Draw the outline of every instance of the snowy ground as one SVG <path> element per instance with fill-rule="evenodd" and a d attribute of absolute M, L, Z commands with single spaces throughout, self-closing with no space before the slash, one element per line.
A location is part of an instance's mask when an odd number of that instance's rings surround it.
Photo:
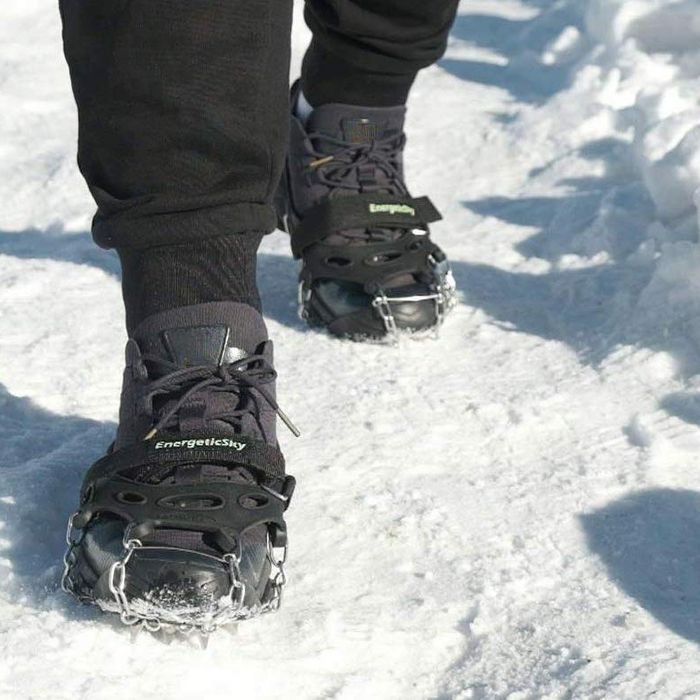
<path fill-rule="evenodd" d="M 124 335 L 116 259 L 93 246 L 87 233 L 92 206 L 74 165 L 75 115 L 61 53 L 58 13 L 53 0 L 4 0 L 0 14 L 0 383 L 0 698 L 71 699 L 292 698 L 667 699 L 700 697 L 700 258 L 693 193 L 700 183 L 700 6 L 699 0 L 464 0 L 446 59 L 419 77 L 410 112 L 408 166 L 415 193 L 429 193 L 447 216 L 435 234 L 451 253 L 462 297 L 439 342 L 407 343 L 396 349 L 340 342 L 308 331 L 295 316 L 295 267 L 281 233 L 267 238 L 260 257 L 260 278 L 269 324 L 277 344 L 282 405 L 304 430 L 304 440 L 283 437 L 290 467 L 301 483 L 291 512 L 291 578 L 283 612 L 214 636 L 205 652 L 183 641 L 166 645 L 144 634 L 131 643 L 127 632 L 68 599 L 57 588 L 64 527 L 85 468 L 105 448 L 115 427 Z M 307 34 L 297 22 L 295 64 Z"/>

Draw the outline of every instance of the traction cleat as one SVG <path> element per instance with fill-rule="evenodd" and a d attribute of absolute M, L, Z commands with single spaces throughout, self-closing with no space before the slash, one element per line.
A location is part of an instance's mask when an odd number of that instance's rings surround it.
<path fill-rule="evenodd" d="M 80 600 L 117 614 L 124 624 L 154 631 L 164 630 L 208 635 L 215 628 L 279 608 L 285 579 L 287 532 L 284 516 L 294 492 L 295 478 L 285 474 L 284 459 L 275 441 L 274 418 L 281 412 L 275 400 L 271 342 L 267 340 L 262 320 L 255 310 L 242 304 L 218 303 L 187 307 L 148 318 L 127 345 L 127 363 L 117 439 L 112 449 L 89 469 L 83 483 L 79 508 L 69 521 L 62 587 Z"/>
<path fill-rule="evenodd" d="M 436 331 L 455 302 L 456 286 L 445 254 L 430 238 L 429 225 L 442 217 L 427 197 L 413 198 L 404 183 L 402 157 L 405 140 L 403 129 L 405 107 L 371 108 L 332 104 L 316 108 L 305 123 L 292 114 L 290 149 L 276 201 L 280 228 L 290 233 L 293 255 L 302 261 L 299 289 L 299 315 L 312 326 L 324 327 L 333 334 L 356 339 L 397 338 L 400 331 Z M 292 89 L 292 105 L 297 103 L 298 87 Z"/>

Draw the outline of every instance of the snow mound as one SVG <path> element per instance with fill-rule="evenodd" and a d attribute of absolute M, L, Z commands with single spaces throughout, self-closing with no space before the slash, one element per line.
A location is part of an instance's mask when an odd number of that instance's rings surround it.
<path fill-rule="evenodd" d="M 667 0 L 592 0 L 586 14 L 586 25 L 591 37 L 605 47 L 607 64 L 618 74 L 619 91 L 632 96 L 629 115 L 633 123 L 635 151 L 641 174 L 663 220 L 672 221 L 693 213 L 695 209 L 694 196 L 700 186 L 700 6 L 696 0 L 674 2 Z"/>

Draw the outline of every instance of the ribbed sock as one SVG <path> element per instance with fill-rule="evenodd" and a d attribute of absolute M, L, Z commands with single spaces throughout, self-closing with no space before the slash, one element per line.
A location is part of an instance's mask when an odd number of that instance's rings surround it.
<path fill-rule="evenodd" d="M 262 237 L 262 233 L 253 232 L 194 240 L 187 243 L 143 249 L 118 249 L 122 267 L 122 288 L 126 314 L 126 324 L 129 335 L 142 320 L 153 314 L 184 306 L 217 301 L 233 301 L 246 303 L 260 311 L 261 307 L 256 280 L 256 254 Z"/>

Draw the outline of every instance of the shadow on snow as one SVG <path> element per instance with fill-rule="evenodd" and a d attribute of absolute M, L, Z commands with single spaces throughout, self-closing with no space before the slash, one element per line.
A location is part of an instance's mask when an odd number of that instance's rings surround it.
<path fill-rule="evenodd" d="M 686 490 L 654 489 L 630 495 L 595 512 L 581 517 L 589 546 L 603 561 L 610 576 L 622 590 L 672 631 L 693 642 L 700 643 L 700 520 L 700 493 Z M 625 625 L 622 616 L 615 624 Z"/>
<path fill-rule="evenodd" d="M 113 250 L 102 250 L 96 246 L 88 232 L 66 233 L 61 231 L 29 229 L 17 232 L 0 231 L 0 255 L 8 255 L 22 259 L 45 259 L 95 267 L 118 280 L 122 279 L 118 256 Z M 307 326 L 299 320 L 297 314 L 297 264 L 288 256 L 260 253 L 257 260 L 259 286 L 263 300 L 265 316 L 281 324 L 303 331 Z"/>
<path fill-rule="evenodd" d="M 452 38 L 472 46 L 488 50 L 498 55 L 500 62 L 495 62 L 467 59 L 445 58 L 438 63 L 441 67 L 460 79 L 506 90 L 513 98 L 522 103 L 540 103 L 568 87 L 571 60 L 552 65 L 541 62 L 541 55 L 548 45 L 561 34 L 564 28 L 571 26 L 580 27 L 583 22 L 579 12 L 573 11 L 571 7 L 544 2 L 526 2 L 525 4 L 540 8 L 540 12 L 529 19 L 517 19 L 481 14 L 458 14 L 451 34 Z"/>
<path fill-rule="evenodd" d="M 86 610 L 72 603 L 59 587 L 65 543 L 65 531 L 68 518 L 78 505 L 78 494 L 83 475 L 92 462 L 101 456 L 114 436 L 115 424 L 95 421 L 79 417 L 58 415 L 38 406 L 30 400 L 12 395 L 4 386 L 0 385 L 0 468 L 0 520 L 3 524 L 2 535 L 8 544 L 1 556 L 9 562 L 9 567 L 0 565 L 0 575 L 9 594 L 20 601 L 28 601 L 39 608 L 60 609 L 71 617 L 82 617 L 89 614 Z"/>

